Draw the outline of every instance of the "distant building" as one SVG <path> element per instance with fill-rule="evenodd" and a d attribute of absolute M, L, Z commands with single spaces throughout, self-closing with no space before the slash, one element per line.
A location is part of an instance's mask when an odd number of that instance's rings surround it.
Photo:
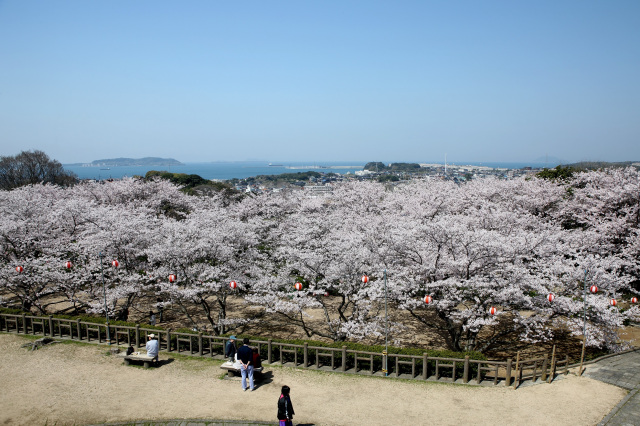
<path fill-rule="evenodd" d="M 316 194 L 331 193 L 332 191 L 332 187 L 328 185 L 306 185 L 304 188 L 305 191 L 311 193 Z"/>

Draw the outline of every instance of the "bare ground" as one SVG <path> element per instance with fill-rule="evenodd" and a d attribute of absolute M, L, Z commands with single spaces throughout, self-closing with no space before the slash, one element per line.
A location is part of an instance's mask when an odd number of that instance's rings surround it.
<path fill-rule="evenodd" d="M 583 377 L 569 376 L 553 383 L 517 389 L 497 387 L 483 388 L 354 376 L 271 367 L 267 367 L 269 379 L 253 392 L 243 392 L 238 381 L 221 379 L 220 361 L 184 358 L 161 353 L 162 366 L 158 368 L 146 369 L 125 366 L 119 357 L 108 355 L 107 347 L 73 343 L 58 344 L 32 352 L 20 347 L 27 338 L 0 333 L 0 424 L 15 425 L 76 425 L 144 419 L 166 419 L 189 418 L 275 421 L 277 399 L 281 385 L 290 385 L 296 413 L 295 423 L 330 425 L 436 424 L 443 425 L 476 424 L 577 425 L 596 425 L 627 393 L 622 389 Z"/>

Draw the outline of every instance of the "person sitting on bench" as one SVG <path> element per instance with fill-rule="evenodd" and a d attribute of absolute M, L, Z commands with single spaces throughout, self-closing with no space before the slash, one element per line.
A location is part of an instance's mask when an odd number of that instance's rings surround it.
<path fill-rule="evenodd" d="M 252 350 L 253 351 L 252 358 L 254 369 L 254 370 L 262 367 L 261 362 L 261 357 L 257 347 L 253 347 Z"/>
<path fill-rule="evenodd" d="M 152 361 L 154 361 L 157 365 L 158 361 L 159 343 L 155 338 L 155 334 L 149 334 L 148 338 L 148 342 L 146 343 L 146 347 L 147 355 L 153 357 Z"/>

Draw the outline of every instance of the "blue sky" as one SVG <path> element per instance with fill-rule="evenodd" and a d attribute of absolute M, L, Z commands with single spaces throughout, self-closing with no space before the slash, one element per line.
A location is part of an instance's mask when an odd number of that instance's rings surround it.
<path fill-rule="evenodd" d="M 22 150 L 39 149 L 64 163 L 87 162 L 101 158 L 158 156 L 175 158 L 183 162 L 261 159 L 268 161 L 443 161 L 446 154 L 449 161 L 532 161 L 546 155 L 566 160 L 640 161 L 640 0 L 522 1 L 183 1 L 72 1 L 0 0 L 0 155 L 14 155 Z"/>

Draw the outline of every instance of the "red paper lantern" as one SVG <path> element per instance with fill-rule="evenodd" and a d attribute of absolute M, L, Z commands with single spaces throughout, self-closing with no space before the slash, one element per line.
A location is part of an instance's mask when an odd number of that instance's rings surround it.
<path fill-rule="evenodd" d="M 237 283 L 235 281 L 231 281 L 229 284 L 230 288 L 232 289 L 236 289 L 237 287 Z"/>
<path fill-rule="evenodd" d="M 432 297 L 430 295 L 426 295 L 424 298 L 424 302 L 427 304 L 430 304 L 432 301 Z"/>
<path fill-rule="evenodd" d="M 590 291 L 595 294 L 596 293 L 598 292 L 598 287 L 596 285 L 592 285 L 590 288 Z"/>
<path fill-rule="evenodd" d="M 170 274 L 168 278 L 169 278 L 169 282 L 171 283 L 175 282 L 177 278 L 175 274 Z"/>
<path fill-rule="evenodd" d="M 611 298 L 613 299 L 610 299 L 610 305 L 615 307 L 617 304 L 617 302 L 615 298 Z"/>
<path fill-rule="evenodd" d="M 22 273 L 24 270 L 25 269 L 21 266 L 16 266 L 16 268 L 15 268 L 18 273 Z"/>
<path fill-rule="evenodd" d="M 119 262 L 117 260 L 113 260 L 111 263 L 113 267 L 117 268 L 119 266 Z"/>
<path fill-rule="evenodd" d="M 497 313 L 497 309 L 495 307 L 491 307 L 489 311 L 489 312 L 491 315 L 495 315 Z"/>
<path fill-rule="evenodd" d="M 555 298 L 555 296 L 551 293 L 549 293 L 547 297 L 547 298 L 549 302 L 553 302 L 553 301 Z"/>
<path fill-rule="evenodd" d="M 638 298 L 636 297 L 632 297 L 631 299 L 631 303 L 636 304 L 638 302 Z"/>
<path fill-rule="evenodd" d="M 68 260 L 65 264 L 65 266 L 67 269 L 71 269 L 72 267 L 72 263 L 69 261 Z"/>
<path fill-rule="evenodd" d="M 368 283 L 369 279 L 367 275 L 363 275 L 361 278 L 361 279 L 364 284 Z"/>
<path fill-rule="evenodd" d="M 302 283 L 298 282 L 296 282 L 294 286 L 296 290 L 301 291 L 303 287 Z"/>

